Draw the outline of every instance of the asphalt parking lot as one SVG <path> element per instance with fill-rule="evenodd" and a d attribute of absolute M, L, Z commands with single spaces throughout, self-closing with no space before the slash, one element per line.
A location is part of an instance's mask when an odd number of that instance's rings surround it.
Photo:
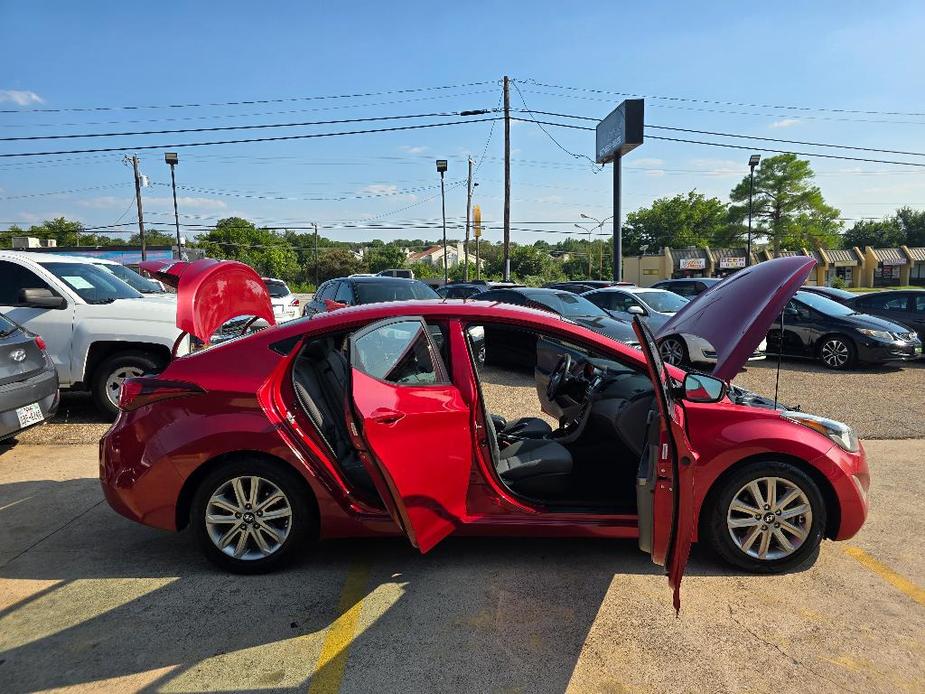
<path fill-rule="evenodd" d="M 114 514 L 102 500 L 96 478 L 96 440 L 107 427 L 83 395 L 66 395 L 56 422 L 26 433 L 17 445 L 0 450 L 0 592 L 0 677 L 4 691 L 80 690 L 389 692 L 393 691 L 614 692 L 916 692 L 925 690 L 925 522 L 917 511 L 925 494 L 925 477 L 915 472 L 925 454 L 924 369 L 917 364 L 837 375 L 801 362 L 784 362 L 781 378 L 781 400 L 856 424 L 865 437 L 873 478 L 871 517 L 859 536 L 846 543 L 826 543 L 815 567 L 786 576 L 764 577 L 736 573 L 696 547 L 684 582 L 680 617 L 675 617 L 666 580 L 631 541 L 449 539 L 424 558 L 399 539 L 324 543 L 297 565 L 276 575 L 246 577 L 221 574 L 201 559 L 188 534 L 174 535 L 138 526 Z M 537 410 L 530 378 L 487 370 L 482 374 L 491 408 L 513 417 Z M 766 394 L 773 391 L 774 363 L 753 363 L 737 382 Z"/>

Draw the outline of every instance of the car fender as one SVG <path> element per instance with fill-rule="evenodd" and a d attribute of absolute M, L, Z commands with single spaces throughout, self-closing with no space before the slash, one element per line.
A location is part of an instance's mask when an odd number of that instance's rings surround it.
<path fill-rule="evenodd" d="M 825 480 L 830 486 L 836 500 L 843 498 L 839 491 L 852 488 L 851 475 L 857 471 L 854 467 L 856 456 L 829 455 L 837 446 L 822 434 L 781 417 L 778 411 L 737 405 L 727 401 L 713 404 L 684 403 L 688 418 L 688 435 L 698 455 L 696 462 L 694 513 L 699 520 L 703 504 L 716 482 L 724 473 L 737 464 L 763 458 L 792 459 L 800 461 L 816 472 L 818 480 Z"/>

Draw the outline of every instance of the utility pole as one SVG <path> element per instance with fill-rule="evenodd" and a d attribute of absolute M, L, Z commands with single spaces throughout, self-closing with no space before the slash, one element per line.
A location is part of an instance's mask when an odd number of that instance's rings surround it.
<path fill-rule="evenodd" d="M 472 179 L 473 173 L 473 161 L 470 156 L 468 159 L 468 185 L 465 234 L 464 257 L 465 264 L 464 271 L 464 280 L 468 282 L 469 278 L 469 248 L 470 234 L 471 212 L 472 195 L 473 185 Z"/>
<path fill-rule="evenodd" d="M 503 278 L 506 282 L 510 281 L 510 105 L 509 82 L 508 76 L 503 76 L 504 136 L 504 202 L 503 225 Z"/>
<path fill-rule="evenodd" d="M 146 261 L 146 251 L 145 234 L 143 216 L 143 210 L 141 194 L 141 176 L 139 172 L 139 162 L 137 154 L 127 159 L 131 162 L 133 168 L 135 189 L 138 224 L 141 248 L 141 259 Z"/>
<path fill-rule="evenodd" d="M 476 244 L 476 279 L 480 280 L 480 247 L 481 225 L 481 210 L 479 205 L 476 205 L 473 211 L 474 217 L 474 233 Z"/>
<path fill-rule="evenodd" d="M 613 257 L 613 281 L 618 282 L 622 281 L 622 236 L 621 213 L 621 164 L 622 156 L 618 151 L 613 160 Z"/>
<path fill-rule="evenodd" d="M 315 289 L 317 292 L 318 284 L 318 227 L 317 223 L 313 223 L 314 231 L 314 242 L 313 247 L 314 263 L 313 261 L 314 269 L 314 281 Z"/>
<path fill-rule="evenodd" d="M 436 160 L 436 169 L 440 176 L 442 210 L 443 230 L 443 257 L 444 279 L 444 285 L 448 284 L 448 267 L 446 225 L 445 198 L 444 175 L 447 169 L 447 160 Z"/>

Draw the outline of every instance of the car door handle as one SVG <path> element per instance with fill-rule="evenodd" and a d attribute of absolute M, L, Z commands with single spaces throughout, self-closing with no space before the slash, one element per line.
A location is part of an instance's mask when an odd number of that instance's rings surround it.
<path fill-rule="evenodd" d="M 403 419 L 405 415 L 400 412 L 386 408 L 379 408 L 371 414 L 370 419 L 377 423 L 385 425 L 392 425 Z"/>

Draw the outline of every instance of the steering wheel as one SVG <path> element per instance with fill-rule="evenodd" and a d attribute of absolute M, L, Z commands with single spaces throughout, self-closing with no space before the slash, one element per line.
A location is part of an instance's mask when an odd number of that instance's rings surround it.
<path fill-rule="evenodd" d="M 572 365 L 572 357 L 567 353 L 561 356 L 550 376 L 546 389 L 546 394 L 549 401 L 555 401 L 563 385 L 566 381 Z"/>

